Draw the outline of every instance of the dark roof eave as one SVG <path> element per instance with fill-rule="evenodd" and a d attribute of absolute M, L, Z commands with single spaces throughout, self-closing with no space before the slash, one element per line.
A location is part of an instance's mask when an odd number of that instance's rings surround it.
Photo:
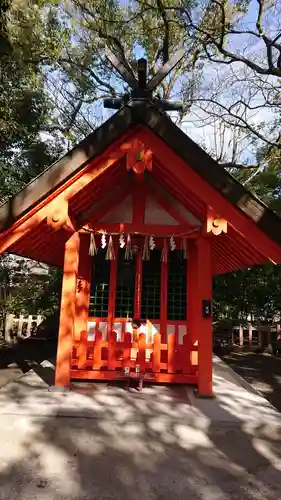
<path fill-rule="evenodd" d="M 194 142 L 180 129 L 176 126 L 168 116 L 160 111 L 148 100 L 132 100 L 67 154 L 33 180 L 16 195 L 0 207 L 0 230 L 10 225 L 17 219 L 22 216 L 36 204 L 62 184 L 93 157 L 99 155 L 131 127 L 140 124 L 151 129 L 156 134 L 188 164 L 217 191 L 221 193 L 229 202 L 252 219 L 267 236 L 281 246 L 281 219 L 262 202 L 250 192 Z"/>
<path fill-rule="evenodd" d="M 174 151 L 217 191 L 221 193 L 229 202 L 253 220 L 262 231 L 271 239 L 281 246 L 281 220 L 279 216 L 270 209 L 258 198 L 249 191 L 238 181 L 204 151 L 165 115 L 151 104 L 145 107 L 136 109 L 140 121 L 148 127 L 155 133 Z"/>
<path fill-rule="evenodd" d="M 130 107 L 125 106 L 102 125 L 76 146 L 69 152 L 45 170 L 28 184 L 20 191 L 1 206 L 0 207 L 0 230 L 3 230 L 11 225 L 16 220 L 21 217 L 28 211 L 53 191 L 63 184 L 90 160 L 104 151 L 116 140 L 125 133 L 134 123 L 134 116 Z"/>

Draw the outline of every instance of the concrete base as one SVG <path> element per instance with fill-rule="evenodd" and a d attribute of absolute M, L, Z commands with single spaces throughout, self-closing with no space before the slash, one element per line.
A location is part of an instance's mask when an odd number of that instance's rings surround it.
<path fill-rule="evenodd" d="M 49 393 L 50 392 L 52 392 L 63 393 L 68 392 L 70 391 L 70 387 L 57 386 L 53 385 L 48 388 Z"/>
<path fill-rule="evenodd" d="M 229 367 L 214 357 L 214 391 L 217 398 L 208 400 L 195 397 L 192 387 L 153 385 L 145 386 L 142 393 L 135 391 L 129 392 L 118 386 L 105 383 L 74 383 L 68 392 L 49 391 L 49 385 L 38 376 L 39 370 L 30 372 L 0 390 L 0 500 L 91 500 L 95 498 L 102 500 L 168 500 L 172 499 L 217 500 L 277 500 L 281 498 L 281 415 L 265 400 L 247 385 L 242 386 Z"/>
<path fill-rule="evenodd" d="M 198 389 L 194 389 L 193 391 L 195 396 L 196 397 L 200 399 L 203 399 L 212 400 L 216 397 L 215 394 L 209 395 L 202 394 L 198 392 Z"/>

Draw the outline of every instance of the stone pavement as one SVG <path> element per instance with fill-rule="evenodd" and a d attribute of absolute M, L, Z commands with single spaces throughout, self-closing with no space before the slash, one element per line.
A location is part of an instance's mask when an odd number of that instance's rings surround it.
<path fill-rule="evenodd" d="M 135 391 L 125 392 L 121 386 L 102 383 L 74 383 L 70 392 L 62 393 L 50 391 L 48 386 L 53 375 L 53 366 L 47 362 L 34 366 L 34 370 L 0 389 L 0 499 L 23 500 L 168 500 L 172 499 L 193 500 L 281 500 L 281 415 L 265 400 L 219 359 L 214 357 L 214 386 L 216 400 L 198 400 L 190 389 L 183 386 L 148 386 L 141 394 Z"/>

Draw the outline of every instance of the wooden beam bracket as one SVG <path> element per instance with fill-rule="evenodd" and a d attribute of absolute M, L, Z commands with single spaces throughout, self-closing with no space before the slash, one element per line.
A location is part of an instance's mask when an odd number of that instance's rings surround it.
<path fill-rule="evenodd" d="M 63 198 L 59 198 L 50 205 L 50 209 L 48 210 L 47 219 L 47 223 L 55 232 L 62 228 L 68 231 L 75 232 L 75 222 L 71 216 L 70 218 L 69 211 L 69 204 L 67 199 Z"/>
<path fill-rule="evenodd" d="M 227 233 L 227 221 L 223 218 L 221 217 L 209 207 L 208 206 L 207 213 L 206 233 L 211 233 L 216 236 L 217 236 L 223 233 Z"/>
<path fill-rule="evenodd" d="M 138 175 L 143 174 L 146 170 L 150 172 L 152 169 L 152 150 L 145 148 L 144 144 L 138 139 L 134 139 L 131 144 L 131 148 L 127 153 L 127 161 L 126 166 L 128 171 L 133 170 L 134 173 Z"/>

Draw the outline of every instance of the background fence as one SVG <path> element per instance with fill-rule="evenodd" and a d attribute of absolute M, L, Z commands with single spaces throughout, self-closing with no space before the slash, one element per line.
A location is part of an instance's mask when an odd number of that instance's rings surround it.
<path fill-rule="evenodd" d="M 25 316 L 22 314 L 17 317 L 13 314 L 7 314 L 5 321 L 4 328 L 4 336 L 5 342 L 10 343 L 14 343 L 19 339 L 28 338 L 36 335 L 37 329 L 43 320 L 43 316 L 39 315 L 35 316 L 31 315 Z"/>
<path fill-rule="evenodd" d="M 259 324 L 258 322 L 249 322 L 245 324 L 240 324 L 238 323 L 230 325 L 227 327 L 219 324 L 218 323 L 214 329 L 216 335 L 221 336 L 219 337 L 226 335 L 232 339 L 232 343 L 234 346 L 238 346 L 242 348 L 265 348 L 271 343 L 276 341 L 278 337 L 281 333 L 281 327 L 279 323 L 268 325 Z"/>
<path fill-rule="evenodd" d="M 243 348 L 253 348 L 257 347 L 262 348 L 266 347 L 277 339 L 278 335 L 281 335 L 281 324 L 262 325 L 254 322 L 249 322 L 242 325 L 238 322 L 227 326 L 218 324 L 214 325 L 214 329 L 215 335 L 226 335 L 231 336 L 233 345 L 239 346 Z M 41 315 L 22 315 L 17 316 L 13 314 L 7 314 L 6 318 L 2 318 L 1 330 L 1 334 L 6 343 L 14 343 L 21 339 L 28 338 L 36 335 L 38 327 L 43 321 L 44 317 Z"/>

